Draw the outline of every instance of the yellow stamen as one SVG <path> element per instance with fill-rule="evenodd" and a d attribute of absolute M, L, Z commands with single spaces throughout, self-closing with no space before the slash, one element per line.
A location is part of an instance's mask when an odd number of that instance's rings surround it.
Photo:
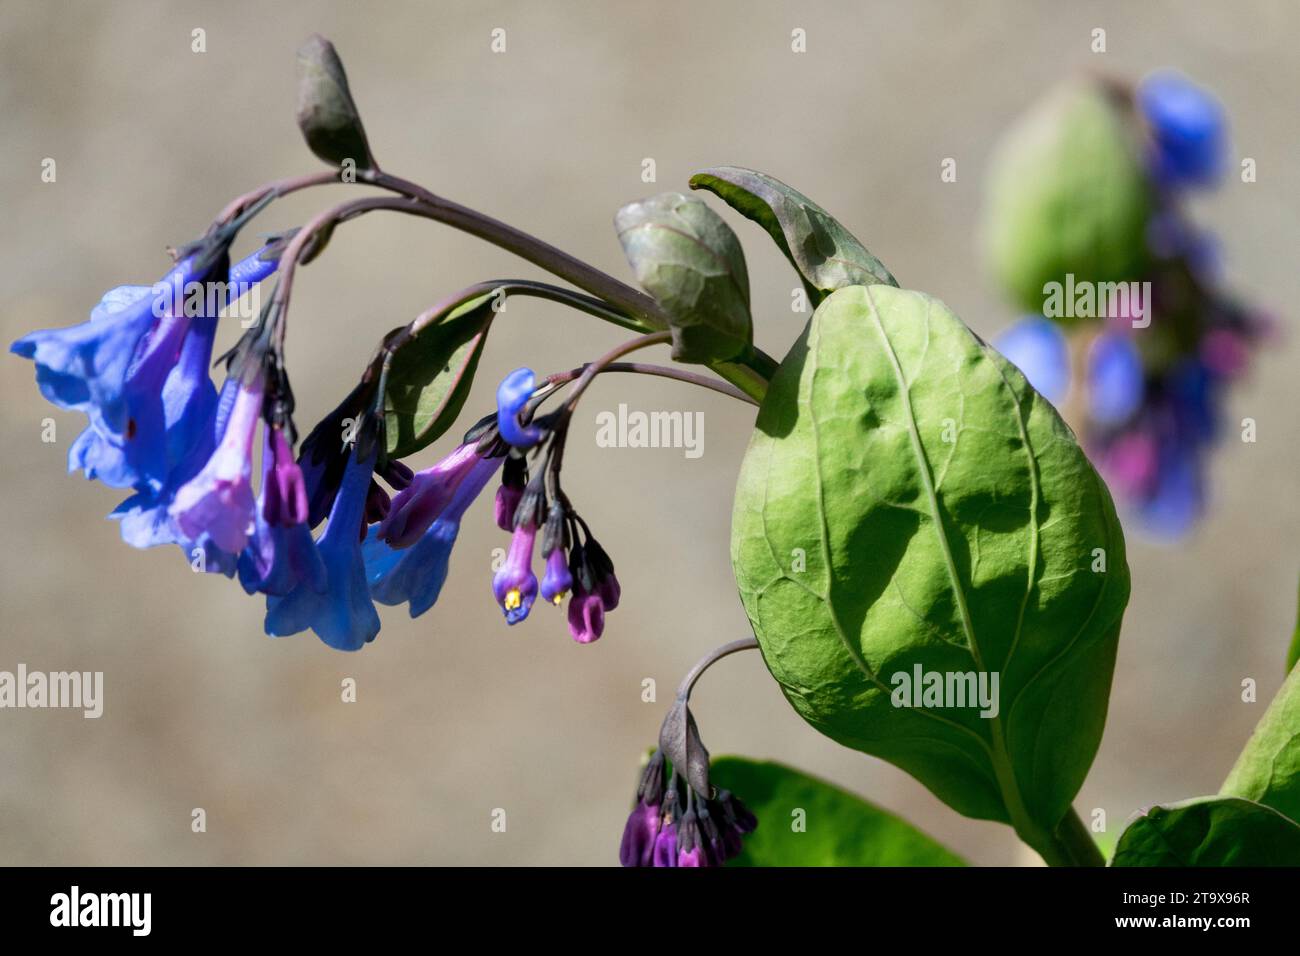
<path fill-rule="evenodd" d="M 553 596 L 552 603 L 556 606 L 562 605 L 566 592 L 562 591 Z"/>
<path fill-rule="evenodd" d="M 504 601 L 504 606 L 506 610 L 513 610 L 519 608 L 522 603 L 520 590 L 516 588 L 510 590 L 506 595 Z"/>

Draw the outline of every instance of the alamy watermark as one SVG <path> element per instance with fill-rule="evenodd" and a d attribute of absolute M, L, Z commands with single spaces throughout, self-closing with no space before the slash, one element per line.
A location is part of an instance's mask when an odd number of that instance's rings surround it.
<path fill-rule="evenodd" d="M 627 403 L 620 403 L 616 411 L 601 411 L 596 416 L 596 445 L 602 448 L 682 448 L 687 459 L 697 459 L 702 456 L 704 448 L 704 424 L 702 411 L 687 412 L 677 411 L 629 411 Z"/>
<path fill-rule="evenodd" d="M 1077 281 L 1072 273 L 1066 273 L 1064 283 L 1052 281 L 1043 285 L 1043 316 L 1050 319 L 1073 318 L 1091 318 L 1130 319 L 1133 328 L 1147 328 L 1151 320 L 1151 282 L 1145 281 L 1097 282 Z"/>
<path fill-rule="evenodd" d="M 16 672 L 0 671 L 0 708 L 19 708 L 82 709 L 84 718 L 99 718 L 103 712 L 103 672 L 53 672 L 29 671 L 25 663 L 18 663 Z"/>
<path fill-rule="evenodd" d="M 156 319 L 167 316 L 204 317 L 216 317 L 220 315 L 243 320 L 246 327 L 259 317 L 261 311 L 260 294 L 260 283 L 243 281 L 214 281 L 204 282 L 189 281 L 183 285 L 169 282 L 159 282 L 152 287 L 152 313 Z"/>
<path fill-rule="evenodd" d="M 951 708 L 980 708 L 979 717 L 996 718 L 999 712 L 999 673 L 983 671 L 926 671 L 918 662 L 911 671 L 897 671 L 890 677 L 890 684 L 895 687 L 890 696 L 893 706 L 930 709 Z"/>
<path fill-rule="evenodd" d="M 51 896 L 50 925 L 54 927 L 128 927 L 134 936 L 148 936 L 151 931 L 151 892 L 113 893 L 83 893 L 77 885 L 73 885 L 68 893 L 57 893 Z"/>

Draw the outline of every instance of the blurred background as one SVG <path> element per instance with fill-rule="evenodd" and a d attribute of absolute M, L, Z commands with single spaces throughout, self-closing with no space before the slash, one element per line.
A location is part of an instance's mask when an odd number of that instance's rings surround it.
<path fill-rule="evenodd" d="M 936 294 L 986 337 L 1017 317 L 990 282 L 974 246 L 985 163 L 997 136 L 1042 90 L 1073 70 L 1102 70 L 1135 79 L 1153 67 L 1176 66 L 1219 95 L 1230 116 L 1233 156 L 1257 159 L 1256 184 L 1232 176 L 1194 210 L 1222 238 L 1230 286 L 1280 315 L 1285 336 L 1230 399 L 1226 420 L 1257 419 L 1258 442 L 1243 445 L 1231 427 L 1213 460 L 1209 517 L 1177 547 L 1129 541 L 1133 579 L 1106 734 L 1077 809 L 1105 809 L 1112 838 L 1140 806 L 1215 791 L 1280 681 L 1296 602 L 1300 381 L 1288 311 L 1295 298 L 1300 7 L 1287 3 L 711 3 L 285 3 L 17 3 L 0 3 L 3 337 L 83 321 L 106 288 L 154 281 L 166 268 L 165 246 L 193 239 L 230 198 L 270 179 L 319 168 L 294 127 L 295 49 L 311 31 L 331 37 L 342 55 L 376 155 L 385 168 L 530 231 L 624 278 L 629 274 L 610 221 L 623 202 L 679 188 L 696 168 L 732 162 L 782 177 L 828 207 L 908 286 Z M 540 605 L 526 624 L 508 629 L 490 595 L 492 549 L 505 545 L 485 498 L 468 514 L 441 602 L 418 621 L 387 608 L 379 640 L 354 656 L 331 651 L 310 634 L 272 640 L 261 633 L 263 605 L 229 580 L 193 574 L 175 549 L 132 551 L 103 517 L 124 495 L 62 472 L 80 420 L 41 401 L 28 363 L 6 356 L 0 378 L 5 546 L 0 552 L 0 669 L 104 671 L 104 717 L 54 710 L 0 710 L 0 864 L 612 864 L 638 768 L 680 676 L 706 649 L 748 633 L 727 560 L 731 495 L 753 410 L 672 382 L 612 377 L 589 392 L 569 445 L 565 485 L 618 564 L 625 595 L 598 644 L 574 645 L 559 613 Z M 375 214 L 345 226 L 296 283 L 288 350 L 303 432 L 351 387 L 380 335 L 449 292 L 481 279 L 539 274 L 505 253 L 429 222 Z M 1034 863 L 1005 826 L 961 819 L 900 771 L 820 737 L 793 714 L 755 653 L 727 659 L 699 684 L 694 707 L 710 750 L 784 761 L 838 783 L 904 816 L 977 864 Z M 464 422 L 489 409 L 497 380 L 521 363 L 547 373 L 595 356 L 620 339 L 619 330 L 536 300 L 516 300 L 496 324 Z M 759 344 L 780 357 L 805 321 L 789 311 L 794 275 L 762 231 L 725 211 L 747 247 Z M 594 417 L 622 401 L 634 409 L 703 411 L 705 451 L 597 448 Z M 341 195 L 337 186 L 278 202 L 248 233 L 295 225 Z M 1258 681 L 1258 703 L 1241 702 L 1243 679 Z M 191 810 L 206 810 L 207 833 L 191 833 Z M 340 681 L 357 680 L 357 702 L 341 702 Z M 940 181 L 941 161 L 956 158 L 957 182 Z M 642 159 L 655 159 L 658 182 L 642 183 Z M 57 160 L 57 182 L 40 181 L 44 158 Z M 1106 29 L 1107 53 L 1090 52 L 1096 27 Z M 791 52 L 793 29 L 806 30 L 807 53 Z M 41 442 L 45 418 L 56 419 L 58 442 Z M 657 682 L 658 703 L 642 702 L 644 679 Z M 422 468 L 446 450 L 446 440 L 418 457 Z M 496 27 L 505 29 L 506 52 L 489 48 Z M 495 809 L 506 810 L 506 833 L 491 830 Z M 207 52 L 192 52 L 193 30 L 203 29 Z"/>

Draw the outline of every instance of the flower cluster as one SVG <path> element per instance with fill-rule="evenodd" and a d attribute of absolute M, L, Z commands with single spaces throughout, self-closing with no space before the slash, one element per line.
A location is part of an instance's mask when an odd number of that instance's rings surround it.
<path fill-rule="evenodd" d="M 994 345 L 1023 371 L 1035 387 L 1077 421 L 1086 448 L 1111 485 L 1147 530 L 1163 537 L 1175 537 L 1190 529 L 1204 508 L 1206 466 L 1227 387 L 1245 372 L 1270 323 L 1221 291 L 1214 238 L 1194 226 L 1181 207 L 1187 193 L 1214 185 L 1224 170 L 1226 148 L 1225 118 L 1219 102 L 1177 73 L 1157 73 L 1138 85 L 1134 100 L 1143 131 L 1152 202 L 1141 259 L 1148 263 L 1141 287 L 1150 291 L 1092 323 L 1066 330 L 1041 316 L 1030 316 L 995 338 Z"/>
<path fill-rule="evenodd" d="M 603 634 L 605 613 L 618 607 L 621 589 L 611 560 L 559 486 L 560 468 L 570 409 L 558 412 L 545 423 L 536 416 L 537 404 L 551 393 L 549 385 L 538 389 L 533 371 L 523 367 L 506 376 L 498 391 L 497 425 L 501 438 L 512 447 L 496 499 L 496 519 L 500 528 L 513 533 L 505 559 L 492 581 L 493 593 L 510 625 L 526 619 L 539 593 L 544 600 L 558 607 L 569 594 L 567 618 L 571 635 L 580 643 L 592 643 Z M 544 570 L 540 585 L 532 566 L 539 533 Z M 525 452 L 532 448 L 537 466 L 531 476 Z"/>
<path fill-rule="evenodd" d="M 12 351 L 35 362 L 41 393 L 60 407 L 85 413 L 89 423 L 68 454 L 71 469 L 134 493 L 113 512 L 125 541 L 137 547 L 178 544 L 198 569 L 237 577 L 246 591 L 267 596 L 266 633 L 278 637 L 310 629 L 334 649 L 356 650 L 373 640 L 381 626 L 373 603 L 408 604 L 412 618 L 434 606 L 445 578 L 463 514 L 503 466 L 505 474 L 496 495 L 497 522 L 513 534 L 506 560 L 491 582 L 493 591 L 511 625 L 526 618 L 538 593 L 557 607 L 569 596 L 568 623 L 575 640 L 587 644 L 602 636 L 605 613 L 617 606 L 621 590 L 611 561 L 558 485 L 567 414 L 552 416 L 550 426 L 533 421 L 536 405 L 551 389 L 535 389 L 533 372 L 522 368 L 502 382 L 498 411 L 482 420 L 448 456 L 418 474 L 383 455 L 382 420 L 373 383 L 364 381 L 303 440 L 301 454 L 294 457 L 293 402 L 271 307 L 227 356 L 227 378 L 219 394 L 208 374 L 219 318 L 163 304 L 175 287 L 213 282 L 232 289 L 261 281 L 276 271 L 277 258 L 271 246 L 230 267 L 226 251 L 236 230 L 232 227 L 190 247 L 155 287 L 122 287 L 109 292 L 82 326 L 32 333 L 13 344 Z M 540 586 L 531 566 L 538 534 L 545 568 Z M 253 458 L 262 428 L 260 481 L 255 490 Z M 544 462 L 529 478 L 529 450 Z"/>
<path fill-rule="evenodd" d="M 708 796 L 696 793 L 674 769 L 670 775 L 663 753 L 657 749 L 643 770 L 636 795 L 636 805 L 626 822 L 620 849 L 620 861 L 624 867 L 696 867 L 719 866 L 741 853 L 743 836 L 756 830 L 758 821 L 739 799 L 726 790 L 716 791 Z"/>
<path fill-rule="evenodd" d="M 314 36 L 300 51 L 299 125 L 312 151 L 331 165 L 330 171 L 275 181 L 232 201 L 201 239 L 176 251 L 171 269 L 153 287 L 123 286 L 106 293 L 85 324 L 31 333 L 12 344 L 12 352 L 34 362 L 39 391 L 56 406 L 85 414 L 88 423 L 69 450 L 69 469 L 131 493 L 112 513 L 126 542 L 138 548 L 176 544 L 195 571 L 222 574 L 265 599 L 265 632 L 278 637 L 313 630 L 328 647 L 355 652 L 374 640 L 381 626 L 375 604 L 406 605 L 413 619 L 431 609 L 441 594 L 463 517 L 495 479 L 495 521 L 512 539 L 490 587 L 510 626 L 527 618 L 537 598 L 567 609 L 568 630 L 581 645 L 597 641 L 622 594 L 613 563 L 560 486 L 563 454 L 574 408 L 591 380 L 632 350 L 673 342 L 669 319 L 654 300 L 568 255 L 479 213 L 443 201 L 415 183 L 382 173 L 374 162 L 338 56 L 327 40 Z M 528 280 L 496 280 L 470 286 L 385 336 L 355 387 L 298 443 L 285 354 L 288 305 L 295 271 L 321 254 L 338 223 L 378 209 L 439 219 L 497 241 L 593 294 Z M 463 406 L 498 299 L 511 291 L 558 301 L 640 334 L 594 362 L 538 381 L 532 369 L 518 368 L 500 383 L 495 411 L 479 420 L 444 458 L 418 473 L 401 460 L 447 433 Z M 751 639 L 727 645 L 693 669 L 661 736 L 676 761 L 679 748 L 690 749 L 689 780 L 663 780 L 664 757 L 656 757 L 639 793 L 642 812 L 624 840 L 624 861 L 686 866 L 719 864 L 739 853 L 740 838 L 757 824 L 740 802 L 707 786 L 708 762 L 686 704 L 691 683 L 716 657 L 758 645 Z M 320 213 L 300 229 L 274 236 L 256 253 L 231 265 L 230 248 L 244 225 L 282 195 L 314 186 L 352 181 L 397 195 L 353 200 Z M 273 292 L 230 350 L 213 362 L 220 319 L 230 304 L 278 272 Z M 750 392 L 684 370 L 622 362 L 617 369 L 674 378 L 756 403 L 749 375 Z M 543 414 L 543 405 L 572 382 L 563 406 Z M 218 390 L 208 370 L 224 365 L 226 379 Z M 540 550 L 542 580 L 534 572 L 534 553 Z M 438 413 L 417 426 L 431 402 Z"/>

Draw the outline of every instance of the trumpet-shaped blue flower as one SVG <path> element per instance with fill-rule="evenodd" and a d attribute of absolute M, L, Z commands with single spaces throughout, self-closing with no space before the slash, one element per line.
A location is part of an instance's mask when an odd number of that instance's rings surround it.
<path fill-rule="evenodd" d="M 378 536 L 396 548 L 404 548 L 413 545 L 447 507 L 455 496 L 460 485 L 474 470 L 482 459 L 473 441 L 459 446 L 451 453 L 431 467 L 414 475 L 409 485 L 397 494 L 378 530 Z"/>
<path fill-rule="evenodd" d="M 447 575 L 450 556 L 458 534 L 463 514 L 492 478 L 503 458 L 480 458 L 458 487 L 452 499 L 415 544 L 405 549 L 395 549 L 381 539 L 378 527 L 371 527 L 363 548 L 367 575 L 374 600 L 389 606 L 409 602 L 410 617 L 415 618 L 427 611 L 437 600 Z"/>
<path fill-rule="evenodd" d="M 292 635 L 310 628 L 329 646 L 341 650 L 357 650 L 374 639 L 380 628 L 380 621 L 369 592 L 360 539 L 365 502 L 375 462 L 377 447 L 372 440 L 370 453 L 364 458 L 359 457 L 355 446 L 349 459 L 324 532 L 317 545 L 326 573 L 326 589 L 318 592 L 308 580 L 301 580 L 286 596 L 268 596 L 265 631 L 272 636 Z"/>
<path fill-rule="evenodd" d="M 220 266 L 202 266 L 211 274 L 199 275 L 197 265 L 203 255 L 186 256 L 154 287 L 124 286 L 110 291 L 92 311 L 90 321 L 68 328 L 35 332 L 13 343 L 10 350 L 36 362 L 37 382 L 43 396 L 60 407 L 86 413 L 90 423 L 69 449 L 69 467 L 112 486 L 160 491 L 197 434 L 211 408 L 212 385 L 207 372 L 217 317 L 203 310 L 226 302 L 209 303 L 205 295 L 202 307 L 187 310 L 183 289 L 209 279 L 227 279 Z M 225 295 L 259 281 L 276 269 L 276 259 L 263 259 L 260 251 L 231 269 Z"/>
<path fill-rule="evenodd" d="M 262 485 L 259 494 L 253 533 L 238 562 L 239 581 L 248 593 L 260 592 L 272 595 L 286 595 L 301 581 L 317 592 L 324 592 L 327 581 L 326 570 L 306 521 L 308 509 L 302 475 L 288 440 L 281 428 L 267 427 L 264 444 Z"/>
<path fill-rule="evenodd" d="M 237 554 L 243 549 L 253 529 L 255 504 L 251 482 L 253 444 L 262 413 L 265 394 L 265 376 L 259 369 L 249 380 L 239 381 L 232 408 L 220 442 L 200 472 L 178 489 L 169 510 L 180 531 L 187 539 L 196 540 L 206 533 L 219 549 Z"/>

